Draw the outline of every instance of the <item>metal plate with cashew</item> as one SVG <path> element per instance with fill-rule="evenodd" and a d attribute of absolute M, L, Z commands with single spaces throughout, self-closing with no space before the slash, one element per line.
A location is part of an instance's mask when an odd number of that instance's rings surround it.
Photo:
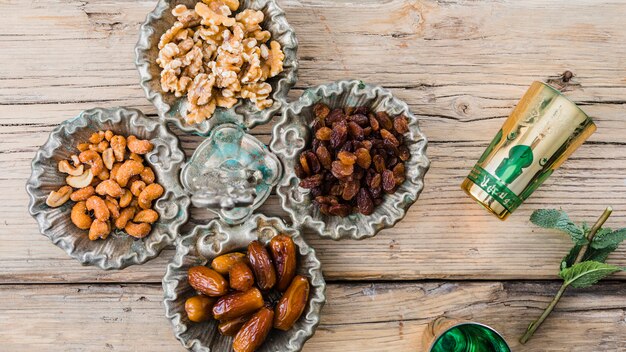
<path fill-rule="evenodd" d="M 84 264 L 97 266 L 103 269 L 121 269 L 134 264 L 141 264 L 157 256 L 163 248 L 175 241 L 180 226 L 187 221 L 190 199 L 184 192 L 179 180 L 180 169 L 184 161 L 184 155 L 180 148 L 178 139 L 166 128 L 164 123 L 147 118 L 139 110 L 122 108 L 94 109 L 84 111 L 76 117 L 66 121 L 55 128 L 47 141 L 36 154 L 32 162 L 32 173 L 26 185 L 26 190 L 30 197 L 29 212 L 37 220 L 40 232 L 65 251 L 72 257 Z M 101 130 L 112 130 L 115 134 L 128 135 L 133 134 L 139 138 L 150 140 L 154 146 L 153 150 L 146 154 L 145 162 L 153 168 L 157 181 L 166 191 L 155 203 L 154 208 L 159 214 L 159 219 L 153 225 L 151 233 L 143 239 L 136 239 L 121 231 L 114 231 L 107 239 L 92 241 L 87 237 L 87 231 L 78 229 L 69 218 L 73 202 L 67 202 L 59 207 L 53 208 L 46 205 L 46 199 L 51 191 L 56 190 L 65 184 L 65 174 L 58 171 L 58 161 L 70 159 L 70 155 L 77 153 L 76 144 L 80 141 L 87 141 L 92 133 Z"/>

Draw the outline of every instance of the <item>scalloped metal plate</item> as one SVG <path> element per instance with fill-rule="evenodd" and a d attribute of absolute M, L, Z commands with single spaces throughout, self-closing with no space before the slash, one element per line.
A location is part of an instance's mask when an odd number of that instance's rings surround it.
<path fill-rule="evenodd" d="M 282 173 L 282 165 L 276 156 L 260 141 L 237 126 L 232 124 L 223 124 L 213 128 L 208 138 L 199 145 L 190 159 L 185 165 L 181 173 L 181 181 L 184 188 L 191 194 L 192 204 L 197 207 L 205 207 L 214 212 L 225 222 L 229 224 L 238 224 L 246 221 L 258 207 L 262 205 L 269 196 L 272 189 L 278 182 Z M 255 182 L 248 182 L 247 177 L 255 177 Z"/>
<path fill-rule="evenodd" d="M 265 244 L 274 236 L 280 233 L 291 236 L 297 246 L 299 255 L 298 264 L 298 273 L 309 277 L 311 285 L 309 301 L 305 311 L 294 327 L 285 333 L 274 328 L 258 352 L 283 351 L 300 351 L 305 343 L 313 334 L 319 323 L 321 309 L 325 301 L 325 284 L 320 263 L 313 248 L 309 247 L 301 236 L 299 231 L 288 227 L 279 219 L 256 214 L 243 224 L 231 227 L 213 219 L 209 224 L 195 227 L 190 234 L 177 240 L 177 252 L 169 263 L 163 280 L 164 302 L 167 317 L 172 322 L 177 339 L 188 349 L 195 352 L 231 351 L 232 338 L 221 336 L 217 330 L 217 322 L 213 320 L 201 323 L 190 323 L 185 313 L 184 305 L 187 298 L 195 294 L 195 290 L 187 283 L 187 272 L 192 266 L 205 265 L 218 255 L 245 249 L 250 242 L 257 239 Z"/>
<path fill-rule="evenodd" d="M 157 256 L 163 248 L 175 241 L 180 226 L 187 221 L 190 201 L 179 182 L 178 175 L 185 158 L 179 146 L 178 139 L 166 128 L 164 123 L 147 118 L 139 110 L 120 108 L 110 109 L 92 109 L 81 112 L 78 116 L 62 123 L 51 132 L 47 141 L 36 154 L 31 164 L 32 173 L 26 185 L 26 190 L 30 197 L 29 212 L 37 220 L 40 232 L 78 261 L 85 265 L 92 265 L 105 269 L 122 269 L 130 265 L 141 264 Z M 165 189 L 164 195 L 155 202 L 155 209 L 161 217 L 153 226 L 151 234 L 142 239 L 135 239 L 122 232 L 114 232 L 105 240 L 90 241 L 87 236 L 87 231 L 78 229 L 71 221 L 70 214 L 74 202 L 69 201 L 57 209 L 46 206 L 46 199 L 49 193 L 65 184 L 65 175 L 57 171 L 58 160 L 69 159 L 70 155 L 79 152 L 75 147 L 78 141 L 86 141 L 94 131 L 109 129 L 121 135 L 133 134 L 142 139 L 149 139 L 155 146 L 152 152 L 146 154 L 146 162 L 152 166 L 158 181 Z"/>
<path fill-rule="evenodd" d="M 186 124 L 182 118 L 186 108 L 186 97 L 177 98 L 171 93 L 165 93 L 161 90 L 160 79 L 161 68 L 155 63 L 158 56 L 158 49 L 157 45 L 161 35 L 169 29 L 176 20 L 170 11 L 177 5 L 182 4 L 192 8 L 198 0 L 160 0 L 154 10 L 148 14 L 146 21 L 141 27 L 139 40 L 135 48 L 136 58 L 135 62 L 140 74 L 140 84 L 144 90 L 147 97 L 155 106 L 161 118 L 188 133 L 194 133 L 207 136 L 214 126 L 223 123 L 233 123 L 249 128 L 266 123 L 286 104 L 288 91 L 296 84 L 298 64 L 297 53 L 298 43 L 294 31 L 287 22 L 284 11 L 279 7 L 275 0 L 240 0 L 240 10 L 249 8 L 262 11 L 265 15 L 265 19 L 261 26 L 272 34 L 272 39 L 279 42 L 285 55 L 283 72 L 267 81 L 272 87 L 271 95 L 274 101 L 274 105 L 264 110 L 259 110 L 249 101 L 240 100 L 233 108 L 229 109 L 218 108 L 213 116 L 200 124 L 192 125 Z"/>
<path fill-rule="evenodd" d="M 416 201 L 424 186 L 423 180 L 430 164 L 426 155 L 427 139 L 418 127 L 418 119 L 409 109 L 407 104 L 394 97 L 389 91 L 378 86 L 367 85 L 360 81 L 352 80 L 322 85 L 306 90 L 299 100 L 286 106 L 280 119 L 274 127 L 270 148 L 283 162 L 283 176 L 276 189 L 281 201 L 281 205 L 290 215 L 295 227 L 304 227 L 312 230 L 322 236 L 336 240 L 344 238 L 361 239 L 371 237 L 381 230 L 393 226 L 404 217 L 409 207 Z M 299 187 L 299 180 L 294 171 L 294 166 L 301 151 L 310 143 L 311 135 L 309 126 L 313 119 L 312 106 L 318 102 L 324 102 L 332 108 L 367 105 L 374 111 L 385 111 L 391 115 L 405 114 L 409 121 L 409 131 L 405 136 L 405 142 L 411 153 L 410 159 L 405 163 L 407 176 L 405 181 L 394 194 L 385 195 L 383 203 L 376 207 L 374 213 L 368 216 L 360 214 L 352 214 L 345 218 L 323 215 L 310 199 L 309 190 Z"/>

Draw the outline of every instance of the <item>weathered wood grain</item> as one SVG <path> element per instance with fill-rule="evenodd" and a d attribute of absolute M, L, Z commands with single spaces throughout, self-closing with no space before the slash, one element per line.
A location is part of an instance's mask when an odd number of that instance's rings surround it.
<path fill-rule="evenodd" d="M 560 207 L 571 212 L 573 218 L 591 221 L 610 203 L 616 210 L 608 224 L 615 227 L 626 222 L 626 155 L 623 136 L 626 132 L 626 33 L 622 25 L 626 3 L 609 1 L 500 2 L 420 1 L 341 1 L 280 1 L 300 39 L 300 80 L 290 96 L 295 100 L 306 87 L 341 78 L 357 78 L 386 86 L 422 117 L 421 124 L 431 143 L 428 152 L 432 162 L 423 195 L 400 224 L 372 239 L 360 242 L 333 242 L 306 235 L 322 260 L 327 279 L 420 279 L 424 278 L 527 279 L 555 278 L 555 267 L 570 243 L 560 234 L 531 227 L 527 220 L 532 210 L 543 207 Z M 27 198 L 23 189 L 32 156 L 56 124 L 92 106 L 128 105 L 152 114 L 154 110 L 139 87 L 133 61 L 138 26 L 153 7 L 154 1 L 87 1 L 55 0 L 25 2 L 3 1 L 0 8 L 11 15 L 0 23 L 0 60 L 7 65 L 0 73 L 0 217 L 0 282 L 159 282 L 171 250 L 149 264 L 115 273 L 80 266 L 38 234 L 35 223 L 26 213 Z M 600 130 L 507 222 L 498 222 L 463 195 L 458 185 L 531 81 L 553 78 L 568 68 L 577 75 L 564 88 L 597 122 Z M 201 138 L 181 135 L 182 144 L 189 156 Z M 271 214 L 284 215 L 273 196 L 262 209 Z M 270 126 L 262 126 L 253 131 L 266 143 L 269 139 Z M 615 264 L 626 265 L 624 248 L 610 258 Z M 193 223 L 205 222 L 209 213 L 195 209 Z"/>
<path fill-rule="evenodd" d="M 577 352 L 602 351 L 621 351 L 626 349 L 626 289 L 622 283 L 605 283 L 594 289 L 569 292 L 542 328 L 526 346 L 520 346 L 517 340 L 527 325 L 548 302 L 557 288 L 554 284 L 521 282 L 517 283 L 498 282 L 460 283 L 429 282 L 423 283 L 397 283 L 329 285 L 327 292 L 328 301 L 324 308 L 321 323 L 315 335 L 306 345 L 304 351 L 423 351 L 421 339 L 423 331 L 429 321 L 440 315 L 474 320 L 488 324 L 500 331 L 515 351 L 532 352 L 560 351 Z M 183 349 L 173 335 L 170 324 L 163 315 L 161 285 L 132 284 L 128 285 L 0 285 L 0 299 L 2 306 L 0 317 L 0 339 L 4 351 L 179 351 Z"/>

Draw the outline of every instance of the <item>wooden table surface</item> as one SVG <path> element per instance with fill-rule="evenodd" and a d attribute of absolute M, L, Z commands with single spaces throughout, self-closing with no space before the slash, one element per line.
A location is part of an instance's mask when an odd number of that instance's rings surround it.
<path fill-rule="evenodd" d="M 422 351 L 420 337 L 427 323 L 442 313 L 491 324 L 507 338 L 515 351 L 626 351 L 626 274 L 621 274 L 590 289 L 569 291 L 546 323 L 525 347 L 516 342 L 530 321 L 542 311 L 558 288 L 557 267 L 571 243 L 563 234 L 535 227 L 527 220 L 534 209 L 560 206 L 578 220 L 594 221 L 607 204 L 616 209 L 607 226 L 626 227 L 626 1 L 593 0 L 524 1 L 282 0 L 282 5 L 299 38 L 300 79 L 289 96 L 295 100 L 307 87 L 343 78 L 356 78 L 386 87 L 411 106 L 429 140 L 428 154 L 433 164 L 425 179 L 425 190 L 401 223 L 369 240 L 332 242 L 307 233 L 306 239 L 317 250 L 328 283 L 327 298 L 320 325 L 304 351 Z M 0 351 L 182 351 L 163 312 L 161 280 L 166 264 L 173 254 L 171 247 L 147 264 L 120 271 L 104 271 L 78 264 L 39 233 L 35 222 L 28 214 L 24 185 L 30 173 L 30 161 L 56 125 L 90 107 L 134 106 L 155 117 L 155 111 L 139 86 L 133 50 L 141 23 L 157 2 L 128 0 L 0 0 L 0 63 L 0 257 Z M 597 121 L 598 131 L 507 221 L 502 223 L 466 197 L 458 186 L 520 97 L 534 79 L 559 83 L 559 76 L 568 69 L 576 76 L 564 85 L 567 94 Z M 202 139 L 177 132 L 188 156 Z M 268 214 L 286 216 L 273 195 L 261 209 Z M 209 212 L 194 209 L 186 230 L 209 219 Z M 626 267 L 626 247 L 612 254 L 608 262 Z M 269 142 L 270 125 L 253 130 L 262 141 Z"/>

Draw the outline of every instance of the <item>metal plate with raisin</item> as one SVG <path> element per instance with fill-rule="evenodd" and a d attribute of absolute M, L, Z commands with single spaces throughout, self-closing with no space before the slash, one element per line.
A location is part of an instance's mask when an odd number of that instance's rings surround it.
<path fill-rule="evenodd" d="M 305 91 L 300 99 L 286 108 L 274 129 L 270 148 L 283 162 L 284 175 L 277 187 L 282 206 L 290 215 L 295 226 L 301 226 L 313 230 L 322 236 L 337 240 L 343 238 L 361 239 L 374 236 L 380 230 L 391 227 L 405 216 L 408 209 L 417 199 L 423 188 L 423 178 L 429 167 L 429 161 L 426 155 L 427 140 L 419 128 L 417 118 L 409 109 L 407 104 L 397 99 L 388 91 L 380 87 L 367 85 L 358 80 L 336 82 L 331 84 L 318 86 Z M 300 182 L 316 182 L 304 176 L 316 176 L 302 173 L 295 168 L 303 166 L 300 158 L 303 152 L 318 147 L 312 145 L 315 138 L 314 133 L 321 133 L 318 137 L 325 138 L 324 132 L 329 132 L 315 126 L 317 114 L 314 110 L 318 103 L 324 103 L 332 111 L 354 107 L 367 107 L 375 114 L 393 117 L 402 115 L 406 117 L 408 131 L 402 134 L 400 148 L 409 152 L 410 157 L 403 161 L 404 172 L 404 181 L 394 186 L 393 193 L 387 192 L 381 197 L 372 197 L 380 199 L 373 209 L 364 209 L 366 214 L 346 209 L 338 209 L 346 211 L 332 213 L 318 205 L 324 200 L 319 198 L 315 188 Z M 354 203 L 358 208 L 358 193 Z M 377 162 L 372 155 L 372 165 Z M 385 176 L 381 171 L 381 179 Z M 350 158 L 353 154 L 344 156 Z"/>

